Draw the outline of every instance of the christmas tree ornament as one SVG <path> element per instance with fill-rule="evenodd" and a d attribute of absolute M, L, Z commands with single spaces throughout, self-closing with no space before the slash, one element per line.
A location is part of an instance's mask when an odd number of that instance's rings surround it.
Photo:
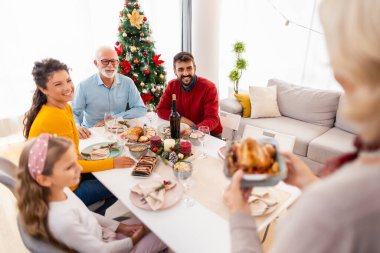
<path fill-rule="evenodd" d="M 149 75 L 150 73 L 149 69 L 146 69 L 144 72 L 144 74 Z"/>
<path fill-rule="evenodd" d="M 141 87 L 144 87 L 145 85 L 144 81 L 143 83 L 142 81 L 140 84 Z"/>
<path fill-rule="evenodd" d="M 138 49 L 134 46 L 132 46 L 130 47 L 131 51 L 132 52 L 136 52 L 137 50 Z"/>
<path fill-rule="evenodd" d="M 119 46 L 120 43 L 118 41 L 115 43 L 117 47 L 118 46 Z"/>
<path fill-rule="evenodd" d="M 135 8 L 130 15 L 128 12 L 128 16 L 131 26 L 135 26 L 136 28 L 140 30 L 141 29 L 141 25 L 143 21 L 144 15 L 140 15 L 140 14 Z M 137 4 L 136 2 L 135 4 Z"/>
<path fill-rule="evenodd" d="M 123 46 L 121 43 L 118 47 L 114 47 L 116 52 L 117 52 L 118 56 L 122 55 L 124 51 Z"/>
<path fill-rule="evenodd" d="M 140 37 L 144 37 L 146 35 L 143 33 L 144 32 L 140 33 Z"/>
<path fill-rule="evenodd" d="M 161 78 L 159 79 L 164 79 L 164 75 L 162 74 L 161 73 L 159 77 Z"/>
<path fill-rule="evenodd" d="M 155 70 L 154 74 L 157 75 L 157 72 Z"/>
<path fill-rule="evenodd" d="M 149 44 L 150 44 L 150 40 L 146 40 L 146 43 Z"/>
<path fill-rule="evenodd" d="M 144 50 L 143 53 L 144 56 L 147 56 L 148 55 L 148 51 L 146 50 Z"/>
<path fill-rule="evenodd" d="M 123 32 L 122 36 L 125 37 L 127 37 L 127 33 Z"/>
<path fill-rule="evenodd" d="M 152 58 L 153 61 L 157 67 L 162 64 L 164 63 L 164 61 L 159 59 L 161 55 L 161 54 L 157 55 L 154 55 Z"/>
<path fill-rule="evenodd" d="M 147 19 L 144 15 L 143 21 L 146 22 L 147 20 Z"/>
<path fill-rule="evenodd" d="M 177 162 L 178 161 L 178 157 L 176 153 L 173 151 L 172 151 L 169 156 L 169 161 L 173 163 L 173 164 Z"/>
<path fill-rule="evenodd" d="M 121 27 L 119 25 L 118 30 L 120 33 L 121 31 Z"/>
<path fill-rule="evenodd" d="M 119 16 L 122 17 L 123 15 L 123 11 L 120 11 Z"/>
<path fill-rule="evenodd" d="M 139 62 L 139 60 L 138 59 L 134 59 L 133 63 L 134 61 L 134 64 L 138 64 Z"/>
<path fill-rule="evenodd" d="M 129 2 L 127 1 L 126 0 L 125 6 L 129 6 Z"/>
<path fill-rule="evenodd" d="M 140 5 L 136 2 L 135 5 L 137 7 Z"/>
<path fill-rule="evenodd" d="M 151 91 L 154 93 L 156 90 L 154 87 L 150 89 L 152 90 Z"/>

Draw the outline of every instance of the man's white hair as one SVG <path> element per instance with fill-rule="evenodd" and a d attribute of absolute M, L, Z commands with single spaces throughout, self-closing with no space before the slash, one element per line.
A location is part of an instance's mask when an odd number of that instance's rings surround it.
<path fill-rule="evenodd" d="M 95 60 L 100 60 L 100 53 L 105 50 L 109 50 L 114 51 L 116 50 L 112 47 L 107 45 L 103 45 L 99 47 L 98 47 L 96 51 L 95 50 L 95 54 L 94 56 Z"/>

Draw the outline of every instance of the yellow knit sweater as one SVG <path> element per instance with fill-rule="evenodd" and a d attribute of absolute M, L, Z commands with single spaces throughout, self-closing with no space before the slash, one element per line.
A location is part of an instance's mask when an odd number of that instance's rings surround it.
<path fill-rule="evenodd" d="M 61 137 L 65 137 L 73 141 L 75 145 L 76 151 L 78 155 L 78 163 L 83 167 L 82 173 L 87 173 L 105 170 L 113 168 L 113 159 L 108 159 L 96 161 L 90 161 L 84 160 L 80 157 L 78 148 L 79 140 L 78 131 L 75 124 L 71 107 L 68 103 L 66 109 L 62 109 L 54 107 L 43 105 L 37 116 L 34 121 L 30 129 L 29 138 L 33 138 L 38 136 L 42 133 L 46 133 L 55 134 Z M 76 189 L 77 185 L 73 187 L 72 186 L 72 190 Z"/>

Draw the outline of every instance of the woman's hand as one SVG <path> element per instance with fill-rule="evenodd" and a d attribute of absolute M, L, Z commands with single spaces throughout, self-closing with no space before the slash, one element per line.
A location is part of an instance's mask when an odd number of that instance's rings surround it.
<path fill-rule="evenodd" d="M 288 152 L 282 152 L 282 154 L 285 159 L 286 165 L 288 169 L 288 173 L 287 177 L 284 181 L 289 184 L 293 185 L 301 189 L 313 183 L 314 182 L 319 180 L 319 179 L 302 160 L 292 153 Z"/>
<path fill-rule="evenodd" d="M 244 212 L 249 213 L 250 211 L 248 203 L 248 199 L 251 193 L 252 189 L 253 188 L 240 188 L 240 183 L 242 179 L 243 175 L 243 171 L 242 170 L 238 170 L 232 177 L 232 181 L 230 185 L 226 190 L 224 194 L 224 201 L 225 203 L 229 208 L 231 212 Z"/>
<path fill-rule="evenodd" d="M 136 163 L 135 162 L 132 158 L 124 156 L 122 156 L 114 158 L 114 168 L 127 168 L 132 166 Z"/>

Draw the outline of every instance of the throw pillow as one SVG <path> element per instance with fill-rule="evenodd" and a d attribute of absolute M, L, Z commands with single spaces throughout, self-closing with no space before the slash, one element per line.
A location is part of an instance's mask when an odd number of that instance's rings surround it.
<path fill-rule="evenodd" d="M 273 86 L 269 87 L 260 87 L 251 86 L 249 89 L 251 104 L 251 118 L 273 117 L 277 117 L 281 116 L 278 106 L 277 101 L 277 87 Z"/>
<path fill-rule="evenodd" d="M 243 111 L 242 116 L 245 118 L 249 118 L 251 115 L 251 105 L 250 98 L 249 94 L 234 94 L 235 97 L 240 103 L 243 108 Z"/>

